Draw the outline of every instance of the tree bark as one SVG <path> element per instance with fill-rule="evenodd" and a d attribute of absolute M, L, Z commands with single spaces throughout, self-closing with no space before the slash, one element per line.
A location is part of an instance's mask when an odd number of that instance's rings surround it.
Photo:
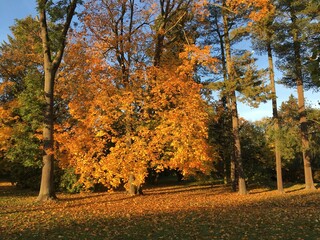
<path fill-rule="evenodd" d="M 291 32 L 293 39 L 294 57 L 295 55 L 294 66 L 296 75 L 297 93 L 298 97 L 299 117 L 300 129 L 301 133 L 302 147 L 303 158 L 305 179 L 305 189 L 315 189 L 313 180 L 311 164 L 309 140 L 308 135 L 308 128 L 306 115 L 304 93 L 303 77 L 302 70 L 301 49 L 301 44 L 298 38 L 299 29 L 297 23 L 297 18 L 294 11 L 291 6 L 290 11 L 292 24 L 293 28 Z"/>
<path fill-rule="evenodd" d="M 53 140 L 54 142 L 53 133 L 53 94 L 54 76 L 50 67 L 51 63 L 45 60 L 44 64 L 47 69 L 45 72 L 45 105 L 46 103 L 45 110 L 45 120 L 43 130 L 44 152 L 43 159 L 43 163 L 41 181 L 40 190 L 37 201 L 40 201 L 54 199 L 56 198 L 54 186 L 54 158 L 53 154 L 54 148 Z"/>
<path fill-rule="evenodd" d="M 43 51 L 44 82 L 45 102 L 44 118 L 43 137 L 43 146 L 44 148 L 42 174 L 39 194 L 37 200 L 42 201 L 48 200 L 56 198 L 54 186 L 54 154 L 53 156 L 54 148 L 54 116 L 53 112 L 54 96 L 54 83 L 56 74 L 61 62 L 66 43 L 66 38 L 77 3 L 77 0 L 72 0 L 67 11 L 66 20 L 61 33 L 60 46 L 54 58 L 52 56 L 46 16 L 46 8 L 47 0 L 38 0 L 39 18 Z"/>
<path fill-rule="evenodd" d="M 228 21 L 228 17 L 226 11 L 226 4 L 225 0 L 223 2 L 223 7 L 222 11 L 223 17 L 225 47 L 226 55 L 226 62 L 229 86 L 230 88 L 231 113 L 232 117 L 232 129 L 234 145 L 234 155 L 236 167 L 238 174 L 238 185 L 239 191 L 238 189 L 239 194 L 245 194 L 247 193 L 242 162 L 241 151 L 241 146 L 239 132 L 239 122 L 237 106 L 237 102 L 235 88 L 235 80 L 232 60 L 231 55 L 231 46 L 229 36 Z"/>
<path fill-rule="evenodd" d="M 129 190 L 128 191 L 130 195 L 141 195 L 143 194 L 142 187 L 141 185 L 137 185 L 134 183 L 135 179 L 135 178 L 134 174 L 130 174 L 128 182 L 129 186 Z"/>
<path fill-rule="evenodd" d="M 273 116 L 275 136 L 275 150 L 276 166 L 277 186 L 277 190 L 282 193 L 284 192 L 283 186 L 282 171 L 281 154 L 280 149 L 279 128 L 280 130 L 279 122 L 277 106 L 277 98 L 275 85 L 274 72 L 273 58 L 272 54 L 272 50 L 270 42 L 268 42 L 267 47 L 268 56 L 269 74 L 272 91 L 272 102 Z"/>
<path fill-rule="evenodd" d="M 227 71 L 226 60 L 224 42 L 224 37 L 220 32 L 219 25 L 216 21 L 216 30 L 219 40 L 221 57 L 223 76 L 224 81 L 225 83 L 228 79 L 228 75 Z M 234 191 L 235 192 L 237 188 L 237 182 L 236 167 L 234 151 L 230 156 L 230 178 L 233 192 Z M 226 99 L 225 109 L 230 112 L 231 105 L 230 101 L 230 97 L 226 93 L 222 98 Z M 226 175 L 225 176 L 225 182 L 227 182 L 228 178 Z M 225 169 L 225 175 L 227 172 Z M 226 168 L 226 164 L 225 162 L 225 166 Z"/>
<path fill-rule="evenodd" d="M 237 108 L 237 104 L 235 90 L 231 93 L 233 94 L 231 98 L 232 104 L 232 110 L 231 108 L 232 114 L 232 129 L 234 141 L 234 154 L 237 172 L 238 174 L 238 190 L 239 194 L 245 194 L 247 193 L 245 180 L 242 162 L 241 149 L 240 137 L 239 132 L 239 121 Z"/>
<path fill-rule="evenodd" d="M 237 190 L 237 186 L 238 184 L 237 185 L 238 180 L 237 182 L 236 165 L 235 161 L 234 146 L 234 142 L 232 148 L 233 146 L 232 152 L 230 158 L 230 176 L 232 191 L 236 192 Z"/>

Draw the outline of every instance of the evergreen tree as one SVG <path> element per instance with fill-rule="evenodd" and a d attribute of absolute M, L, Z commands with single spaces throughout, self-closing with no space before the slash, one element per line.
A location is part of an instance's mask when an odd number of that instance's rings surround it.
<path fill-rule="evenodd" d="M 249 2 L 243 5 L 237 2 L 221 1 L 213 1 L 211 11 L 212 17 L 208 19 L 214 26 L 208 25 L 213 28 L 217 34 L 222 58 L 223 81 L 218 82 L 210 85 L 213 89 L 219 89 L 221 92 L 221 97 L 227 99 L 227 105 L 230 110 L 232 122 L 233 143 L 234 147 L 231 159 L 234 159 L 235 165 L 238 174 L 239 194 L 246 194 L 245 178 L 242 165 L 241 150 L 241 146 L 239 134 L 239 119 L 237 107 L 237 101 L 241 101 L 246 102 L 252 106 L 258 106 L 259 102 L 266 100 L 265 92 L 268 91 L 264 79 L 264 71 L 256 68 L 254 59 L 249 51 L 241 51 L 240 54 L 235 54 L 232 48 L 233 44 L 242 40 L 248 33 L 247 25 L 250 14 L 249 7 L 251 3 Z M 237 97 L 236 92 L 239 93 Z"/>
<path fill-rule="evenodd" d="M 281 160 L 280 142 L 278 133 L 280 128 L 278 116 L 277 97 L 275 79 L 274 69 L 273 52 L 273 45 L 275 36 L 274 33 L 274 27 L 273 25 L 276 12 L 274 6 L 270 6 L 268 14 L 263 18 L 259 21 L 255 22 L 251 30 L 252 36 L 252 42 L 254 50 L 259 53 L 262 54 L 266 52 L 268 57 L 268 70 L 272 93 L 272 104 L 273 122 L 275 133 L 275 145 L 274 143 L 275 152 L 277 180 L 277 188 L 279 192 L 284 192 L 283 188 Z"/>
<path fill-rule="evenodd" d="M 296 86 L 298 95 L 299 115 L 299 120 L 301 135 L 303 157 L 306 189 L 314 189 L 314 186 L 311 167 L 310 152 L 310 146 L 308 134 L 308 128 L 306 114 L 305 99 L 304 94 L 305 88 L 312 86 L 312 76 L 305 66 L 309 66 L 308 65 L 310 54 L 309 37 L 315 37 L 309 35 L 310 25 L 319 24 L 315 17 L 318 16 L 314 13 L 314 9 L 319 9 L 319 4 L 314 1 L 297 1 L 281 0 L 276 2 L 276 6 L 281 14 L 277 15 L 276 21 L 277 27 L 277 36 L 278 36 L 276 49 L 278 56 L 278 64 L 283 73 L 282 82 L 287 85 L 292 86 Z"/>

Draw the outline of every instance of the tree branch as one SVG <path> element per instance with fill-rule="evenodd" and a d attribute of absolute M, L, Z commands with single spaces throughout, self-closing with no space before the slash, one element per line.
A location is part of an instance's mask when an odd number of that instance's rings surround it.
<path fill-rule="evenodd" d="M 53 65 L 54 70 L 56 71 L 60 64 L 64 52 L 66 41 L 66 37 L 72 20 L 78 0 L 72 0 L 67 10 L 68 11 L 67 14 L 66 20 L 63 28 L 60 40 L 60 48 L 57 53 L 56 57 L 54 58 Z"/>

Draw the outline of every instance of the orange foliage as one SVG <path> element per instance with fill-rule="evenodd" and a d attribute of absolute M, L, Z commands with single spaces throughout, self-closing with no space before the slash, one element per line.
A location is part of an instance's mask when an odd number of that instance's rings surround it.
<path fill-rule="evenodd" d="M 180 59 L 182 60 L 182 64 L 177 68 L 177 72 L 182 75 L 185 74 L 188 76 L 192 76 L 193 72 L 194 74 L 194 69 L 196 65 L 200 65 L 207 68 L 212 71 L 216 70 L 216 66 L 218 62 L 218 59 L 211 57 L 210 50 L 211 46 L 206 46 L 202 49 L 197 46 L 193 44 L 191 45 L 185 45 L 184 47 L 184 51 L 179 54 Z"/>
<path fill-rule="evenodd" d="M 85 43 L 80 42 L 70 46 L 65 59 L 67 64 L 57 83 L 58 94 L 68 102 L 68 110 L 71 117 L 62 125 L 56 126 L 57 133 L 56 135 L 62 164 L 74 166 L 77 173 L 81 175 L 80 181 L 88 187 L 95 183 L 101 183 L 109 187 L 117 187 L 122 182 L 127 182 L 130 175 L 134 173 L 136 185 L 143 183 L 150 167 L 160 171 L 165 168 L 182 169 L 185 175 L 198 171 L 208 171 L 211 166 L 212 156 L 207 141 L 207 125 L 208 115 L 206 111 L 206 106 L 200 95 L 200 85 L 187 75 L 192 73 L 192 66 L 196 63 L 213 63 L 204 53 L 208 53 L 208 48 L 204 51 L 196 50 L 196 46 L 186 47 L 190 54 L 181 54 L 183 63 L 175 72 L 150 67 L 145 70 L 137 70 L 131 74 L 130 87 L 124 88 L 115 83 L 119 80 L 117 76 L 118 70 L 105 62 L 101 53 L 88 48 Z"/>
<path fill-rule="evenodd" d="M 10 146 L 9 140 L 12 134 L 13 129 L 12 128 L 10 122 L 15 121 L 17 117 L 14 117 L 12 113 L 12 109 L 17 105 L 17 101 L 12 101 L 7 103 L 0 105 L 0 150 L 3 151 L 7 150 Z M 2 88 L 5 84 L 5 83 L 1 83 L 0 88 Z"/>
<path fill-rule="evenodd" d="M 151 13 L 138 5 L 131 9 L 139 13 L 133 17 L 132 25 L 126 25 L 130 19 L 129 5 L 125 7 L 126 1 L 110 1 L 101 5 L 94 0 L 84 7 L 88 10 L 81 16 L 85 27 L 76 36 L 66 51 L 65 64 L 56 84 L 57 94 L 68 105 L 64 108 L 68 113 L 62 124 L 56 126 L 57 154 L 63 166 L 72 165 L 80 176 L 80 180 L 87 188 L 98 182 L 108 187 L 116 187 L 128 181 L 130 176 L 134 175 L 134 184 L 138 186 L 144 182 L 150 168 L 161 171 L 165 168 L 179 168 L 186 175 L 198 171 L 210 170 L 213 154 L 207 143 L 207 107 L 200 94 L 200 85 L 193 81 L 195 65 L 203 65 L 211 69 L 216 62 L 210 56 L 210 48 L 200 49 L 193 45 L 185 46 L 185 51 L 180 54 L 180 59 L 171 59 L 161 68 L 150 67 L 143 59 L 143 54 L 152 54 L 145 43 L 150 36 L 150 32 L 144 30 L 139 22 L 147 21 Z"/>
<path fill-rule="evenodd" d="M 238 13 L 238 12 L 246 9 L 250 9 L 251 10 L 248 16 L 248 17 L 254 21 L 258 21 L 262 18 L 267 14 L 269 13 L 270 9 L 272 6 L 270 2 L 270 0 L 226 0 L 226 6 L 232 11 L 236 13 Z"/>
<path fill-rule="evenodd" d="M 8 141 L 12 132 L 12 129 L 8 123 L 13 119 L 11 115 L 12 115 L 12 107 L 15 103 L 15 101 L 13 102 L 5 103 L 1 103 L 0 108 L 0 149 L 1 151 L 9 149 L 8 148 L 9 143 Z M 14 84 L 11 82 L 3 82 L 1 83 L 0 84 L 0 95 L 4 94 L 6 91 L 9 86 L 9 88 Z"/>

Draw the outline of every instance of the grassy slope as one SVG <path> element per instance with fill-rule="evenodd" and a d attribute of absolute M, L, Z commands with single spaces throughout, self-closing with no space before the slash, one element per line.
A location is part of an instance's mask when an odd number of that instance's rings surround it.
<path fill-rule="evenodd" d="M 131 197 L 123 193 L 94 193 L 69 195 L 65 194 L 59 194 L 59 202 L 34 203 L 37 194 L 26 191 L 17 191 L 2 183 L 0 187 L 0 239 L 117 239 L 269 239 L 320 239 L 320 190 L 308 192 L 300 189 L 287 189 L 287 194 L 279 194 L 275 191 L 263 191 L 263 189 L 252 191 L 249 195 L 243 196 L 231 192 L 222 186 L 182 186 L 162 187 L 146 189 L 143 197 Z"/>

